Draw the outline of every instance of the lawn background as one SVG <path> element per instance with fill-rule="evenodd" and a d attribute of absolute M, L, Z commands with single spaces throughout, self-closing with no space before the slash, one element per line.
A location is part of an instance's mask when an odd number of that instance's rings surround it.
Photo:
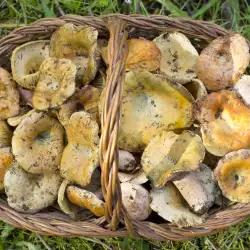
<path fill-rule="evenodd" d="M 143 240 L 136 241 L 129 238 L 122 239 L 116 238 L 103 240 L 83 238 L 66 239 L 58 237 L 45 237 L 23 230 L 16 229 L 10 226 L 0 222 L 0 250 L 40 250 L 45 249 L 62 250 L 113 249 L 130 250 L 183 249 L 189 250 L 228 249 L 239 250 L 250 249 L 250 218 L 248 220 L 219 233 L 209 237 L 204 237 L 183 242 L 175 242 L 169 241 L 162 243 Z M 153 0 L 144 1 L 132 0 L 130 6 L 130 13 L 140 13 L 145 15 L 152 14 L 157 14 L 188 17 L 195 19 L 212 21 L 234 31 L 242 33 L 246 38 L 250 39 L 250 0 L 174 0 L 170 1 L 166 0 Z M 101 15 L 118 12 L 127 11 L 128 9 L 127 5 L 118 0 L 95 0 L 89 1 L 85 0 L 0 0 L 0 36 L 5 35 L 16 27 L 26 25 L 40 18 L 47 17 L 54 17 L 66 14 L 91 15 Z"/>

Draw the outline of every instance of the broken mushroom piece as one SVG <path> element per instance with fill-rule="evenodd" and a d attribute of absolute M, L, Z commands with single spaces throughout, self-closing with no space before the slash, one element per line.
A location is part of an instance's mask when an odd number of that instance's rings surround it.
<path fill-rule="evenodd" d="M 195 100 L 199 99 L 207 95 L 207 91 L 203 83 L 198 79 L 192 79 L 191 82 L 188 83 L 183 86 L 191 93 Z"/>
<path fill-rule="evenodd" d="M 196 72 L 198 77 L 205 85 L 208 90 L 212 90 L 214 91 L 223 89 L 227 87 L 232 87 L 236 83 L 239 78 L 244 72 L 249 64 L 250 56 L 249 51 L 249 47 L 245 38 L 238 34 L 235 34 L 227 36 L 219 37 L 212 41 L 201 53 L 197 60 L 196 67 Z"/>
<path fill-rule="evenodd" d="M 97 196 L 93 193 L 84 189 L 71 185 L 67 187 L 67 194 L 68 198 L 72 203 L 77 205 L 78 206 L 86 208 L 93 212 L 96 216 L 101 217 L 99 216 L 104 216 L 105 210 L 105 203 L 101 200 L 100 200 L 98 196 Z"/>
<path fill-rule="evenodd" d="M 38 82 L 34 92 L 33 99 L 33 104 L 36 109 L 41 110 L 47 110 L 45 109 L 56 107 L 60 105 L 75 92 L 75 82 L 76 68 L 74 64 L 68 59 L 64 59 L 48 58 L 41 64 L 39 72 L 40 72 Z"/>
<path fill-rule="evenodd" d="M 11 148 L 9 147 L 1 147 L 0 150 L 0 192 L 4 189 L 4 185 L 3 183 L 5 174 L 8 169 L 14 161 L 14 158 L 11 152 Z"/>
<path fill-rule="evenodd" d="M 23 119 L 24 119 L 31 116 L 33 113 L 38 112 L 34 109 L 31 110 L 25 114 L 21 115 L 20 115 L 13 117 L 7 119 L 7 122 L 10 126 L 15 127 L 19 125 Z"/>
<path fill-rule="evenodd" d="M 13 133 L 12 131 L 6 122 L 7 121 L 0 121 L 0 147 L 12 146 L 11 145 L 11 141 Z"/>
<path fill-rule="evenodd" d="M 11 67 L 14 80 L 20 85 L 28 89 L 34 90 L 38 81 L 39 75 L 39 68 L 43 61 L 49 57 L 49 41 L 32 41 L 19 46 L 12 52 L 11 61 Z"/>
<path fill-rule="evenodd" d="M 150 205 L 153 211 L 157 212 L 159 216 L 172 223 L 177 225 L 179 227 L 187 227 L 196 225 L 201 224 L 204 220 L 204 218 L 195 214 L 191 212 L 187 203 L 183 198 L 177 188 L 172 183 L 168 183 L 161 189 L 155 189 L 151 190 L 150 194 L 152 201 Z"/>
<path fill-rule="evenodd" d="M 240 96 L 245 104 L 245 105 L 250 106 L 250 76 L 248 75 L 243 75 L 237 82 L 234 86 L 233 90 Z"/>
<path fill-rule="evenodd" d="M 168 132 L 164 131 L 158 135 L 153 138 L 145 149 L 142 155 L 141 160 L 141 164 L 148 178 L 152 183 L 153 186 L 158 188 L 163 187 L 167 181 L 180 179 L 191 171 L 197 170 L 205 155 L 205 149 L 199 136 L 189 131 L 184 131 L 180 134 L 177 134 L 171 131 Z"/>
<path fill-rule="evenodd" d="M 58 172 L 54 173 L 42 174 L 33 174 L 29 173 L 24 170 L 15 162 L 7 171 L 4 178 L 4 182 L 5 192 L 7 196 L 7 201 L 10 207 L 14 208 L 17 211 L 27 213 L 35 213 L 51 205 L 55 202 L 61 182 L 61 178 Z"/>
<path fill-rule="evenodd" d="M 173 182 L 180 192 L 183 197 L 195 213 L 203 214 L 208 211 L 209 208 L 214 204 L 216 188 L 215 181 L 213 174 L 210 168 L 203 164 L 200 164 L 200 171 L 194 171 L 190 173 L 183 178 L 179 180 Z"/>
<path fill-rule="evenodd" d="M 78 101 L 83 107 L 84 111 L 88 112 L 94 120 L 96 120 L 99 125 L 100 125 L 99 112 L 98 108 L 100 99 L 101 91 L 101 90 L 90 85 L 86 85 L 77 92 L 77 97 Z"/>
<path fill-rule="evenodd" d="M 128 72 L 126 75 L 122 100 L 121 110 L 120 131 L 118 141 L 119 148 L 130 152 L 142 152 L 146 146 L 154 136 L 165 130 L 172 130 L 191 126 L 193 121 L 193 104 L 194 100 L 190 93 L 181 85 L 173 83 L 166 78 L 160 75 L 155 75 L 144 70 L 138 70 L 140 71 Z M 102 93 L 100 105 L 100 115 L 102 111 L 105 89 Z"/>
<path fill-rule="evenodd" d="M 142 168 L 141 170 L 140 170 L 135 173 L 130 173 L 118 172 L 118 175 L 120 182 L 124 183 L 127 182 L 133 184 L 143 184 L 147 182 L 148 180 L 146 175 L 144 171 L 143 170 Z"/>
<path fill-rule="evenodd" d="M 196 61 L 198 57 L 198 53 L 186 36 L 178 32 L 173 33 L 169 33 L 163 34 L 153 40 L 153 41 L 159 49 L 162 54 L 160 64 L 160 70 L 170 78 L 179 83 L 184 84 L 190 82 L 190 80 L 196 77 L 195 67 L 196 65 Z"/>
<path fill-rule="evenodd" d="M 126 209 L 132 220 L 135 220 L 142 221 L 147 219 L 151 213 L 150 203 L 151 201 L 149 194 L 149 192 L 143 187 L 141 185 L 133 184 L 127 182 L 125 183 L 121 183 L 122 201 Z"/>
<path fill-rule="evenodd" d="M 82 186 L 86 186 L 90 183 L 92 174 L 96 168 L 99 164 L 98 151 L 99 153 L 99 140 L 98 133 L 99 129 L 98 125 L 95 120 L 92 119 L 90 114 L 84 111 L 80 111 L 73 114 L 70 118 L 69 123 L 66 130 L 68 139 L 68 144 L 64 149 L 61 161 L 60 168 L 60 172 L 63 178 L 74 182 Z"/>
<path fill-rule="evenodd" d="M 215 177 L 222 192 L 225 197 L 232 201 L 237 202 L 246 203 L 250 202 L 250 195 L 249 197 L 250 189 L 250 150 L 246 149 L 242 149 L 237 151 L 231 152 L 226 155 L 219 161 L 217 166 L 214 171 Z"/>
<path fill-rule="evenodd" d="M 69 23 L 63 25 L 58 29 L 54 32 L 51 38 L 50 47 L 50 57 L 63 58 L 70 59 L 75 65 L 77 70 L 76 81 L 84 85 L 88 84 L 94 79 L 99 67 L 100 59 L 100 52 L 98 48 L 97 42 L 98 32 L 94 27 L 86 26 L 76 26 L 70 23 Z"/>
<path fill-rule="evenodd" d="M 208 96 L 197 101 L 196 112 L 196 116 L 197 120 L 201 123 L 201 131 L 202 135 L 203 143 L 206 149 L 212 154 L 218 156 L 223 156 L 229 152 L 244 148 L 250 148 L 250 109 L 237 97 L 236 93 L 225 90 L 215 92 L 208 95 Z"/>
<path fill-rule="evenodd" d="M 64 130 L 60 123 L 55 119 L 42 112 L 34 112 L 29 116 L 22 120 L 15 130 L 12 140 L 12 147 L 14 156 L 16 160 L 24 170 L 31 173 L 38 174 L 48 172 L 57 172 L 60 162 L 64 146 L 64 140 L 63 138 L 64 134 Z"/>
<path fill-rule="evenodd" d="M 149 71 L 153 71 L 159 68 L 161 56 L 161 54 L 159 50 L 155 44 L 152 41 L 143 39 L 129 39 L 128 42 L 128 57 L 127 57 L 125 65 L 126 71 L 129 71 L 137 69 L 144 69 Z M 105 48 L 102 48 L 102 55 L 103 59 L 106 63 L 107 64 L 108 62 L 107 47 L 103 47 Z"/>
<path fill-rule="evenodd" d="M 8 118 L 11 117 L 18 115 L 19 111 L 19 93 L 17 89 L 16 83 L 14 82 L 10 73 L 6 70 L 0 67 L 0 121 Z"/>

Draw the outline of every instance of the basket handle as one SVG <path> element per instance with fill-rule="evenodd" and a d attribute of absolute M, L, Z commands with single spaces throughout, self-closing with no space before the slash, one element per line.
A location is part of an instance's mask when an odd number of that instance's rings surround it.
<path fill-rule="evenodd" d="M 132 222 L 122 202 L 122 197 L 120 183 L 118 176 L 119 158 L 119 153 L 117 143 L 119 131 L 120 115 L 120 107 L 122 99 L 123 85 L 125 78 L 125 62 L 128 54 L 127 41 L 128 33 L 126 29 L 126 22 L 116 18 L 108 18 L 108 27 L 110 34 L 110 38 L 108 44 L 108 62 L 109 66 L 107 71 L 106 86 L 106 90 L 101 120 L 102 128 L 102 133 L 100 141 L 100 148 L 99 155 L 102 172 L 101 176 L 102 190 L 103 196 L 105 200 L 105 216 L 111 230 L 116 230 L 117 227 L 121 219 L 121 213 L 123 216 L 128 232 L 131 236 L 136 237 L 135 233 L 133 229 Z"/>

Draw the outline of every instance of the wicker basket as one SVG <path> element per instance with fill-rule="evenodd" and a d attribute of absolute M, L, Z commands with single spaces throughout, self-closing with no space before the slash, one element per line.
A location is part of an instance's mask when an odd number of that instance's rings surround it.
<path fill-rule="evenodd" d="M 8 67 L 10 54 L 15 47 L 26 42 L 49 37 L 59 27 L 68 22 L 77 25 L 90 25 L 96 28 L 99 32 L 100 37 L 109 37 L 108 56 L 109 66 L 107 73 L 107 93 L 102 120 L 102 133 L 100 145 L 100 161 L 102 168 L 102 189 L 106 204 L 106 209 L 105 218 L 93 219 L 85 221 L 74 221 L 62 213 L 57 210 L 49 209 L 45 212 L 38 213 L 33 215 L 19 213 L 10 208 L 2 198 L 0 200 L 0 220 L 19 228 L 24 228 L 38 233 L 42 235 L 54 235 L 66 237 L 84 236 L 100 238 L 113 237 L 123 237 L 129 235 L 133 237 L 138 237 L 161 241 L 168 240 L 184 240 L 202 236 L 209 235 L 245 220 L 250 214 L 250 204 L 237 204 L 224 210 L 210 211 L 208 218 L 202 225 L 186 228 L 180 228 L 169 223 L 161 224 L 157 224 L 151 221 L 131 221 L 121 202 L 121 197 L 120 184 L 117 177 L 117 161 L 118 155 L 117 140 L 119 129 L 119 123 L 121 96 L 125 72 L 124 67 L 124 63 L 127 53 L 126 41 L 128 37 L 143 37 L 150 38 L 167 31 L 180 31 L 189 37 L 206 43 L 219 36 L 231 33 L 212 23 L 180 18 L 173 18 L 162 16 L 151 16 L 147 17 L 138 15 L 131 15 L 129 16 L 118 14 L 101 17 L 103 18 L 90 16 L 85 17 L 73 15 L 69 15 L 63 16 L 57 19 L 41 19 L 26 27 L 18 28 L 0 40 L 0 66 Z"/>

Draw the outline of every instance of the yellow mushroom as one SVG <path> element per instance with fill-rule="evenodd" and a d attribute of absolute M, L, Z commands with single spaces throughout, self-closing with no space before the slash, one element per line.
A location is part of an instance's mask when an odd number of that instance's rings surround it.
<path fill-rule="evenodd" d="M 82 186 L 86 186 L 90 183 L 92 174 L 96 168 L 99 164 L 98 154 L 99 148 L 98 146 L 99 142 L 98 132 L 99 130 L 98 124 L 91 117 L 91 115 L 84 111 L 80 111 L 73 114 L 70 118 L 69 123 L 66 129 L 68 140 L 68 144 L 64 149 L 62 157 L 60 166 L 60 170 L 62 177 L 66 179 L 77 183 Z"/>
<path fill-rule="evenodd" d="M 118 172 L 118 176 L 121 183 L 128 183 L 126 182 L 133 184 L 143 184 L 147 182 L 148 180 L 148 179 L 143 169 L 142 169 L 134 173 L 130 173 Z"/>
<path fill-rule="evenodd" d="M 162 133 L 158 135 L 153 138 L 145 149 L 142 155 L 141 160 L 141 164 L 147 176 L 152 183 L 153 186 L 158 188 L 164 186 L 168 180 L 177 180 L 184 175 L 191 171 L 197 170 L 205 155 L 205 149 L 199 136 L 189 131 L 184 131 L 180 134 L 177 134 L 171 131 L 167 132 L 163 131 Z"/>
<path fill-rule="evenodd" d="M 162 54 L 160 64 L 160 70 L 170 78 L 178 82 L 179 83 L 184 84 L 188 82 L 192 79 L 196 77 L 195 69 L 196 61 L 198 57 L 198 53 L 186 36 L 178 32 L 173 33 L 169 33 L 163 34 L 153 40 L 153 41 L 157 46 Z"/>
<path fill-rule="evenodd" d="M 204 220 L 204 218 L 195 214 L 191 212 L 187 203 L 183 198 L 177 188 L 172 183 L 168 183 L 161 189 L 155 189 L 151 190 L 150 194 L 152 201 L 150 205 L 153 211 L 157 212 L 159 216 L 172 223 L 177 225 L 179 227 L 187 227 L 196 225 L 201 224 Z"/>
<path fill-rule="evenodd" d="M 14 80 L 20 85 L 28 89 L 34 90 L 38 81 L 39 75 L 39 68 L 43 61 L 49 57 L 49 41 L 32 41 L 17 47 L 13 52 L 11 58 L 11 67 Z"/>
<path fill-rule="evenodd" d="M 13 135 L 12 142 L 13 153 L 16 160 L 25 171 L 32 173 L 57 172 L 60 162 L 64 146 L 64 140 L 63 138 L 64 134 L 64 130 L 60 123 L 55 119 L 42 112 L 33 112 L 31 115 L 22 120 L 15 130 Z"/>
<path fill-rule="evenodd" d="M 230 200 L 236 202 L 246 203 L 250 202 L 250 184 L 249 186 L 250 180 L 250 150 L 246 149 L 242 149 L 237 151 L 231 152 L 226 155 L 219 161 L 217 166 L 214 171 L 215 176 L 218 182 L 218 184 L 224 196 Z"/>
<path fill-rule="evenodd" d="M 17 89 L 16 85 L 12 78 L 11 74 L 6 70 L 0 67 L 0 120 L 2 120 L 15 116 L 19 113 L 19 93 Z"/>
<path fill-rule="evenodd" d="M 10 207 L 14 208 L 17 211 L 27 213 L 35 213 L 47 207 L 52 205 L 56 200 L 59 188 L 62 181 L 60 176 L 58 172 L 53 173 L 41 174 L 32 174 L 27 172 L 15 162 L 7 171 L 4 178 L 4 182 L 5 192 L 7 196 L 7 201 Z"/>
<path fill-rule="evenodd" d="M 75 90 L 75 82 L 76 68 L 74 64 L 68 59 L 63 59 L 49 58 L 44 60 L 40 67 L 39 73 L 39 79 L 33 95 L 33 104 L 36 109 L 41 110 L 47 110 L 45 109 L 56 107 L 60 105 L 68 98 L 74 94 Z"/>
<path fill-rule="evenodd" d="M 11 141 L 13 132 L 12 131 L 6 122 L 7 121 L 0 121 L 0 147 L 12 146 L 11 145 Z"/>
<path fill-rule="evenodd" d="M 68 198 L 72 203 L 78 205 L 78 206 L 86 208 L 93 212 L 96 216 L 101 217 L 99 216 L 104 216 L 105 210 L 105 203 L 101 200 L 93 193 L 87 190 L 71 185 L 69 185 L 66 191 Z"/>
<path fill-rule="evenodd" d="M 164 130 L 172 130 L 191 126 L 193 121 L 193 104 L 194 100 L 192 96 L 182 85 L 173 83 L 166 78 L 160 75 L 155 75 L 144 70 L 140 70 L 138 71 L 128 72 L 126 75 L 122 100 L 121 110 L 120 131 L 118 141 L 119 148 L 131 152 L 142 152 L 143 150 L 152 138 Z M 100 113 L 102 112 L 103 104 L 103 99 L 106 91 L 104 90 L 101 97 L 100 108 Z"/>
<path fill-rule="evenodd" d="M 196 72 L 198 77 L 205 85 L 207 89 L 215 91 L 223 89 L 227 87 L 232 87 L 236 83 L 239 78 L 244 72 L 249 64 L 250 56 L 249 51 L 249 47 L 245 38 L 238 34 L 234 34 L 228 36 L 218 37 L 207 46 L 201 53 L 197 60 L 196 67 Z"/>
<path fill-rule="evenodd" d="M 31 116 L 34 112 L 37 112 L 35 111 L 37 110 L 33 109 L 24 114 L 13 117 L 7 119 L 8 124 L 13 127 L 15 127 L 19 125 L 23 119 L 24 119 Z"/>
<path fill-rule="evenodd" d="M 11 152 L 11 148 L 9 147 L 1 147 L 0 150 L 0 190 L 1 192 L 4 188 L 4 184 L 3 183 L 5 174 L 8 169 L 14 161 L 14 158 Z"/>
<path fill-rule="evenodd" d="M 76 81 L 84 85 L 88 84 L 92 80 L 94 79 L 99 67 L 100 53 L 97 42 L 98 32 L 95 28 L 88 26 L 76 26 L 70 23 L 66 23 L 68 24 L 63 25 L 52 35 L 50 45 L 50 57 L 63 58 L 70 59 L 75 65 L 77 70 Z"/>
<path fill-rule="evenodd" d="M 237 97 L 236 93 L 225 90 L 220 91 L 212 93 L 208 95 L 208 96 L 197 101 L 196 117 L 201 124 L 201 130 L 203 142 L 204 145 L 209 152 L 217 156 L 223 156 L 229 152 L 244 148 L 250 148 L 250 109 Z"/>
<path fill-rule="evenodd" d="M 159 50 L 155 44 L 151 41 L 143 39 L 129 39 L 128 42 L 128 58 L 127 56 L 125 67 L 127 71 L 129 71 L 137 69 L 144 69 L 149 71 L 153 71 L 159 68 L 161 56 L 161 54 Z M 103 47 L 105 48 L 102 48 L 102 56 L 105 62 L 108 63 L 107 47 Z"/>

